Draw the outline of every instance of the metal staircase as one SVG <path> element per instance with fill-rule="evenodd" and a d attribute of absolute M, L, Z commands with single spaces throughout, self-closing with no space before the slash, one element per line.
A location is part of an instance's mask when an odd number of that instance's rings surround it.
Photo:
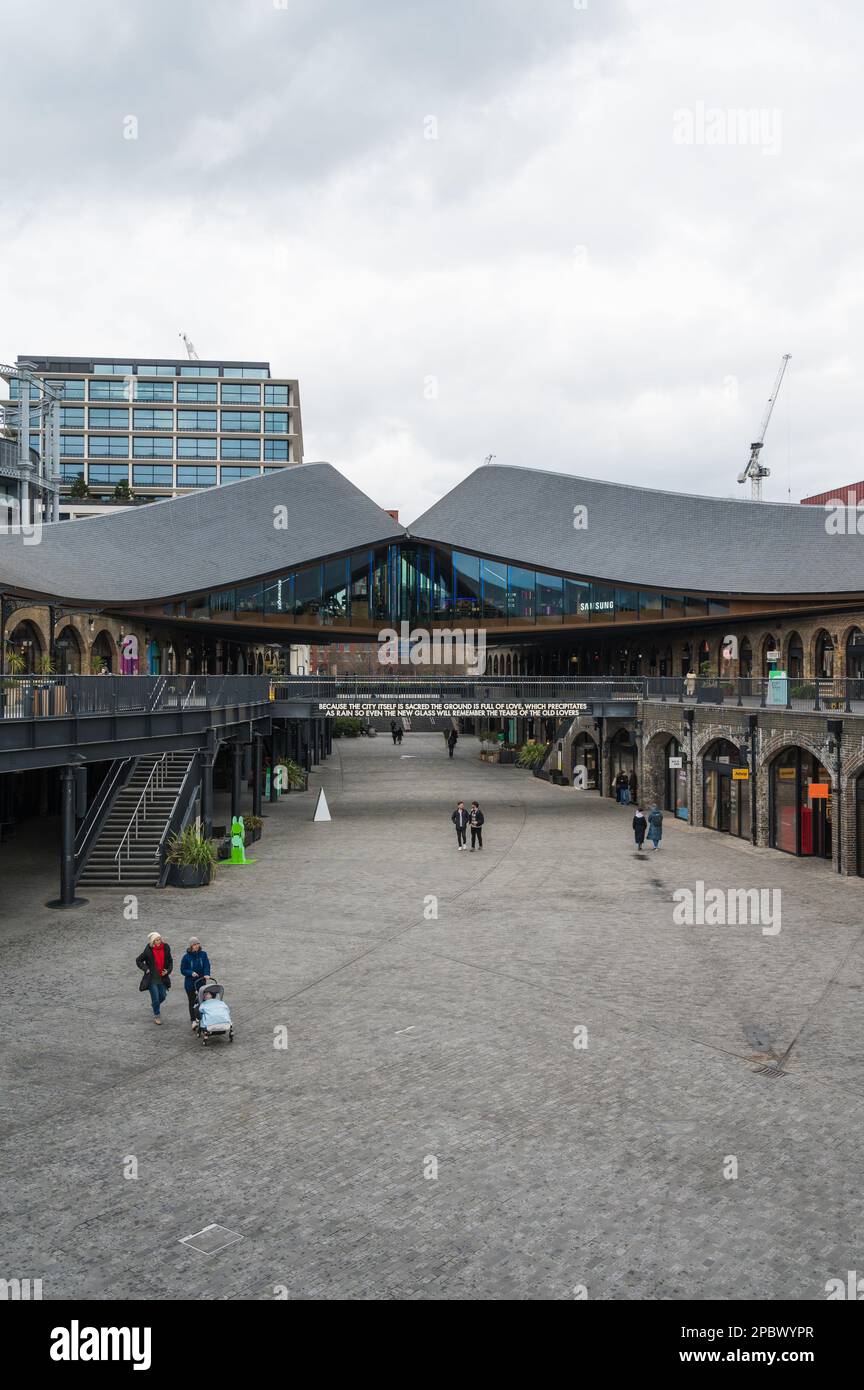
<path fill-rule="evenodd" d="M 194 755 L 185 752 L 140 756 L 127 782 L 120 788 L 88 857 L 78 882 L 81 887 L 156 887 L 162 874 L 161 844 Z"/>

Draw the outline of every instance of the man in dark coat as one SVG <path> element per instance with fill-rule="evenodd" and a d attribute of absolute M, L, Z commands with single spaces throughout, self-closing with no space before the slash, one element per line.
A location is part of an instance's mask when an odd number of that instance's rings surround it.
<path fill-rule="evenodd" d="M 483 847 L 482 836 L 482 828 L 485 822 L 485 817 L 477 801 L 472 801 L 469 816 L 471 839 L 471 853 L 477 848 L 482 851 Z"/>
<path fill-rule="evenodd" d="M 469 814 L 465 807 L 464 801 L 459 801 L 456 808 L 450 817 L 455 827 L 457 836 L 457 846 L 459 850 L 464 850 L 467 848 L 466 839 L 466 830 L 470 819 Z"/>
<path fill-rule="evenodd" d="M 458 732 L 455 728 L 451 728 L 447 736 L 447 743 L 449 756 L 452 760 L 454 754 L 454 750 L 458 739 Z"/>

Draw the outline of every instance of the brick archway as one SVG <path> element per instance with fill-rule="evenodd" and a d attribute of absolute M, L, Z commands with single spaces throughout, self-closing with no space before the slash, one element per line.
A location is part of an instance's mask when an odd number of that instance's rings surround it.
<path fill-rule="evenodd" d="M 683 746 L 683 731 L 679 728 L 675 730 L 660 730 L 655 732 L 644 746 L 642 764 L 642 784 L 640 793 L 643 804 L 665 806 L 665 751 L 668 744 L 673 739 Z"/>

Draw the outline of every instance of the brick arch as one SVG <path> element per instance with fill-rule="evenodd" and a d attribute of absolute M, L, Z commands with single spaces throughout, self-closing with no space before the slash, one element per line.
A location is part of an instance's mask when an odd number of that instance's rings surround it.
<path fill-rule="evenodd" d="M 823 624 L 814 627 L 810 636 L 807 649 L 808 669 L 811 676 L 815 678 L 821 674 L 817 667 L 817 650 L 820 639 L 823 635 L 829 637 L 834 650 L 835 674 L 837 659 L 837 644 L 834 633 Z"/>
<path fill-rule="evenodd" d="M 813 755 L 826 769 L 831 780 L 832 790 L 836 790 L 836 780 L 835 771 L 826 760 L 825 748 L 806 736 L 796 734 L 792 736 L 784 733 L 776 735 L 767 741 L 758 756 L 757 770 L 760 775 L 768 772 L 770 765 L 778 754 L 788 748 L 799 747 Z"/>

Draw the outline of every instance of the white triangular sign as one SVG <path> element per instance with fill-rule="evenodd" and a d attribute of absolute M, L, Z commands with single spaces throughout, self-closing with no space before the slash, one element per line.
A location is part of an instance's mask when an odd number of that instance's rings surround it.
<path fill-rule="evenodd" d="M 332 818 L 329 809 L 324 790 L 320 788 L 313 818 L 314 822 L 325 821 L 331 821 Z"/>

